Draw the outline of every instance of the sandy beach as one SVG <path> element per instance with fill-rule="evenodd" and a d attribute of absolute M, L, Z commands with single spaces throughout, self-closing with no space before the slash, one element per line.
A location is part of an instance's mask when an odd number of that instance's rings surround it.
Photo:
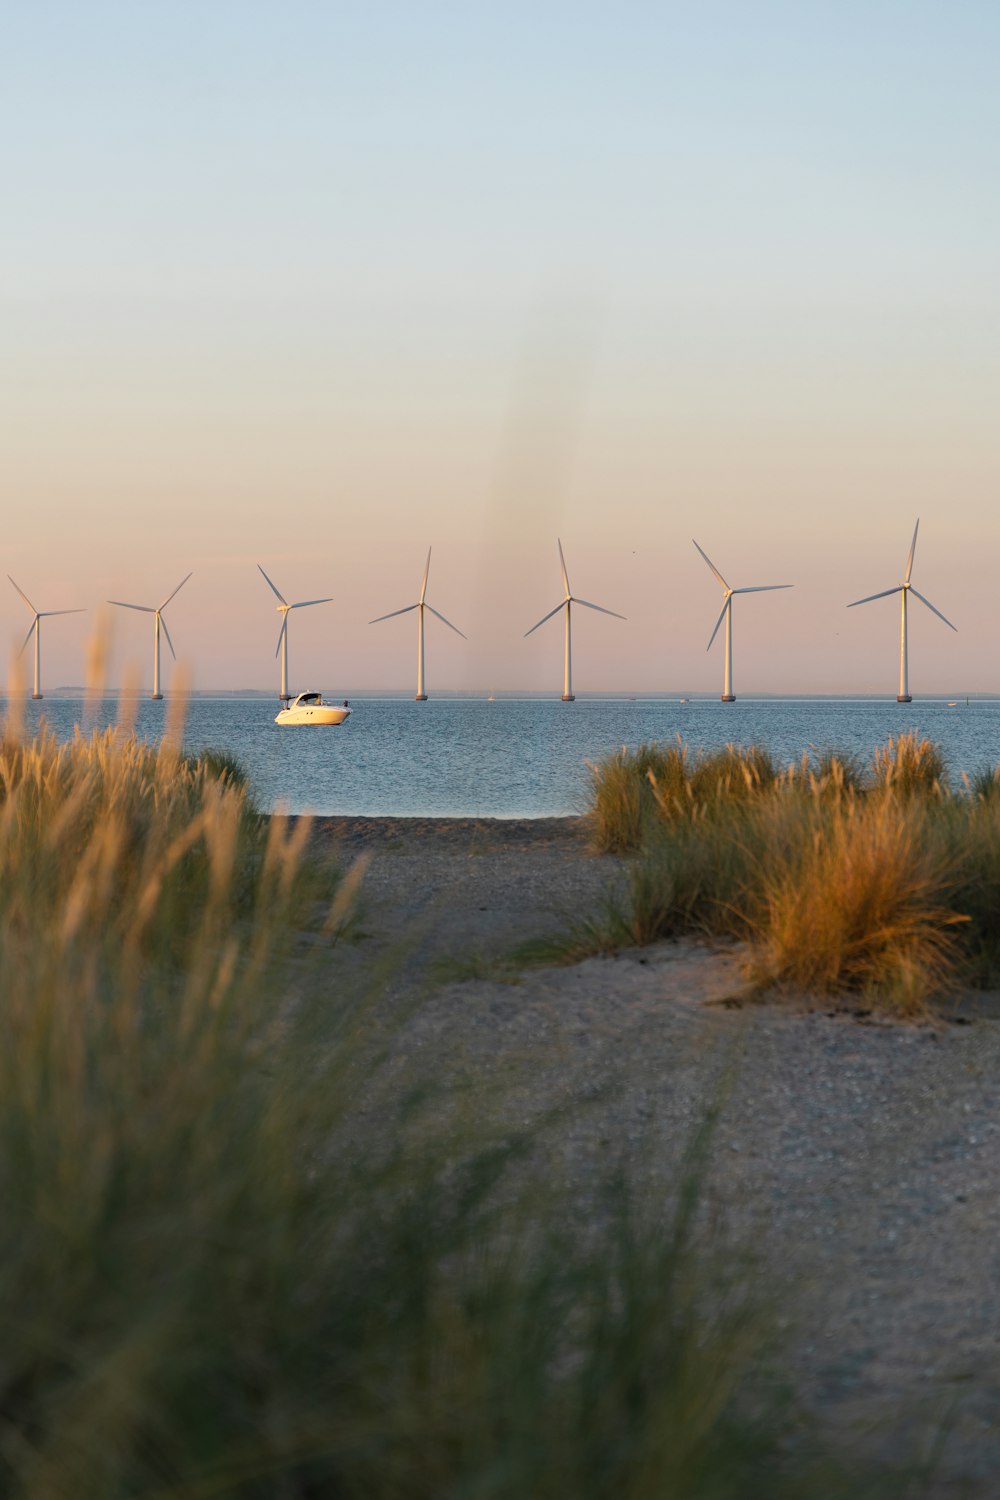
<path fill-rule="evenodd" d="M 408 959 L 397 981 L 409 989 L 449 966 L 487 966 L 492 959 L 504 959 L 521 943 L 561 932 L 578 915 L 598 911 L 621 874 L 620 862 L 591 855 L 584 819 L 570 817 L 548 819 L 316 818 L 314 842 L 346 868 L 358 858 L 369 862 L 363 881 L 363 924 L 369 936 L 369 951 L 405 944 Z"/>
<path fill-rule="evenodd" d="M 996 995 L 962 996 L 932 1025 L 880 1021 L 857 1005 L 822 1009 L 793 999 L 749 1001 L 737 948 L 685 941 L 563 967 L 517 968 L 509 956 L 525 940 L 558 934 L 574 918 L 597 912 L 624 875 L 620 861 L 591 854 L 582 820 L 501 821 L 337 818 L 316 821 L 315 845 L 344 864 L 364 855 L 362 938 L 347 959 L 353 965 L 388 958 L 380 1000 L 404 1014 L 400 1046 L 418 1065 L 484 1086 L 500 1084 L 511 1119 L 528 1121 L 559 1099 L 570 1101 L 552 1145 L 580 1182 L 599 1164 L 623 1155 L 650 1194 L 662 1190 L 695 1123 L 713 1103 L 722 1103 L 708 1198 L 738 1245 L 751 1251 L 787 1335 L 799 1392 L 847 1452 L 859 1445 L 911 1460 L 948 1419 L 949 1435 L 929 1495 L 988 1497 L 999 1460 L 1000 1338 L 998 1099 L 1000 1028 Z"/>

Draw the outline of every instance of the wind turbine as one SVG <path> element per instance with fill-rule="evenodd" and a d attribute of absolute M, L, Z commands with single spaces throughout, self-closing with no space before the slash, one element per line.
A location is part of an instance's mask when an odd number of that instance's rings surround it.
<path fill-rule="evenodd" d="M 525 639 L 548 620 L 561 611 L 565 609 L 565 638 L 563 702 L 575 702 L 572 686 L 571 609 L 574 603 L 619 619 L 625 619 L 626 617 L 572 595 L 569 582 L 561 541 L 557 538 L 561 570 L 565 593 L 562 601 L 525 633 Z"/>
<path fill-rule="evenodd" d="M 911 593 L 950 628 L 957 631 L 956 627 L 911 584 L 911 577 L 919 524 L 918 516 L 906 564 L 904 579 L 900 585 L 854 602 L 848 608 L 897 593 L 901 593 L 901 621 L 899 689 L 896 702 L 909 704 L 912 700 L 908 680 L 908 651 L 907 596 Z"/>
<path fill-rule="evenodd" d="M 776 585 L 744 587 L 737 589 L 731 588 L 718 570 L 697 542 L 692 542 L 722 588 L 724 593 L 724 602 L 722 610 L 711 635 L 706 650 L 710 649 L 724 619 L 726 624 L 725 647 L 724 690 L 720 701 L 729 703 L 735 702 L 732 678 L 732 600 L 737 595 L 754 592 L 773 591 L 790 588 L 794 585 Z"/>
<path fill-rule="evenodd" d="M 160 639 L 161 629 L 175 662 L 176 656 L 166 623 L 162 618 L 163 611 L 193 574 L 189 573 L 159 607 L 142 606 L 121 601 L 108 601 L 111 605 L 154 614 L 153 655 L 153 686 L 151 696 L 152 700 L 159 701 L 163 696 L 160 690 Z"/>
<path fill-rule="evenodd" d="M 306 601 L 300 601 L 290 604 L 284 598 L 259 563 L 258 568 L 268 585 L 279 601 L 277 609 L 282 615 L 282 622 L 275 655 L 281 654 L 281 682 L 279 698 L 286 703 L 290 696 L 288 689 L 288 615 L 292 610 L 332 601 L 332 597 Z"/>
<path fill-rule="evenodd" d="M 416 603 L 372 620 L 368 623 L 378 623 L 383 620 L 417 610 L 418 618 L 417 692 L 414 700 L 418 702 L 427 701 L 427 695 L 425 691 L 425 657 L 424 610 L 428 610 L 462 638 L 468 639 L 463 633 L 436 610 L 425 601 L 432 548 L 429 548 L 419 599 Z"/>
<path fill-rule="evenodd" d="M 34 619 L 18 655 L 23 654 L 33 634 L 35 639 L 34 652 L 33 700 L 41 700 L 43 696 L 40 684 L 40 619 L 86 611 L 82 608 L 54 611 L 38 611 L 9 574 L 8 579 L 34 615 Z"/>

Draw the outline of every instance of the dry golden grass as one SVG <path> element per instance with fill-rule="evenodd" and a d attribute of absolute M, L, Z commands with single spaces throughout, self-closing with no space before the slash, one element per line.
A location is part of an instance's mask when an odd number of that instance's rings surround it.
<path fill-rule="evenodd" d="M 953 873 L 929 844 L 926 811 L 882 799 L 868 805 L 852 797 L 832 815 L 810 817 L 805 808 L 800 836 L 782 848 L 770 843 L 759 850 L 761 868 L 748 902 L 751 925 L 750 973 L 759 983 L 781 983 L 811 994 L 862 993 L 906 1016 L 924 1012 L 929 999 L 954 979 L 962 952 L 954 928 L 968 920 L 948 907 Z"/>
<path fill-rule="evenodd" d="M 641 744 L 632 752 L 625 746 L 617 753 L 590 767 L 592 800 L 589 814 L 593 844 L 600 853 L 627 853 L 639 847 L 660 822 L 689 817 L 717 804 L 749 801 L 772 790 L 779 778 L 770 754 L 761 746 L 738 747 L 731 744 L 716 752 L 701 751 L 693 757 L 680 739 L 672 745 Z"/>
<path fill-rule="evenodd" d="M 658 803 L 674 797 L 688 797 L 689 775 L 686 749 L 679 744 L 664 746 L 641 744 L 632 752 L 626 747 L 590 767 L 592 802 L 589 816 L 593 843 L 600 852 L 625 853 L 639 847 L 656 818 Z"/>
<path fill-rule="evenodd" d="M 692 757 L 681 747 L 667 751 L 672 780 L 661 788 L 655 746 L 595 768 L 593 822 L 600 843 L 620 851 L 638 850 L 629 870 L 629 901 L 613 912 L 593 946 L 613 946 L 699 931 L 739 937 L 749 944 L 751 973 L 760 983 L 779 983 L 823 994 L 860 993 L 897 1013 L 916 1014 L 936 994 L 967 981 L 992 983 L 1000 973 L 1000 804 L 995 773 L 982 772 L 958 791 L 950 789 L 939 748 L 912 735 L 902 735 L 875 751 L 866 777 L 855 762 L 830 754 L 808 757 L 782 774 L 755 748 Z M 643 782 L 650 788 L 640 818 L 618 814 L 635 806 Z"/>
<path fill-rule="evenodd" d="M 898 797 L 940 794 L 946 791 L 948 783 L 944 759 L 940 747 L 911 731 L 895 737 L 890 736 L 885 746 L 877 747 L 873 754 L 871 768 L 874 786 L 889 792 Z"/>

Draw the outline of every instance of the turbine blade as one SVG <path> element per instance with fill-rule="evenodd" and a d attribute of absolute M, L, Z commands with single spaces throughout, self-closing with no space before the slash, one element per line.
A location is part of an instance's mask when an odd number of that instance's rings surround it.
<path fill-rule="evenodd" d="M 413 604 L 402 609 L 394 611 L 372 620 L 368 623 L 375 623 L 407 613 L 419 607 L 419 604 Z"/>
<path fill-rule="evenodd" d="M 429 611 L 464 639 L 468 639 L 463 633 L 434 608 L 428 604 L 426 607 Z"/>
<path fill-rule="evenodd" d="M 38 612 L 38 618 L 59 616 L 82 612 L 87 612 L 85 608 L 79 607 L 74 609 L 51 611 Z"/>
<path fill-rule="evenodd" d="M 296 608 L 307 607 L 320 604 L 327 602 L 333 602 L 332 596 L 324 598 L 305 601 L 298 601 L 287 607 L 292 609 Z"/>
<path fill-rule="evenodd" d="M 36 628 L 37 618 L 33 621 L 25 638 L 25 640 L 18 654 L 19 658 L 22 655 L 27 647 Z"/>
<path fill-rule="evenodd" d="M 160 606 L 161 613 L 186 583 L 192 575 L 193 569 L 181 582 Z"/>
<path fill-rule="evenodd" d="M 123 607 L 142 612 L 153 613 L 157 612 L 155 607 L 140 606 L 122 601 L 109 600 L 108 603 L 117 607 Z"/>
<path fill-rule="evenodd" d="M 772 585 L 770 586 L 758 586 L 746 587 L 732 590 L 732 594 L 743 594 L 751 592 L 769 591 L 773 591 L 791 588 L 795 585 Z"/>
<path fill-rule="evenodd" d="M 567 598 L 571 597 L 571 591 L 568 579 L 568 575 L 563 550 L 561 544 L 561 540 L 557 537 L 557 544 L 559 552 L 561 571 L 564 584 L 565 592 Z"/>
<path fill-rule="evenodd" d="M 33 614 L 38 614 L 34 606 L 20 587 L 16 583 L 8 573 L 9 581 L 31 610 Z"/>
<path fill-rule="evenodd" d="M 694 545 L 722 587 L 728 591 L 729 585 L 704 551 L 694 539 L 692 539 Z"/>
<path fill-rule="evenodd" d="M 426 590 L 428 581 L 430 562 L 432 549 L 429 547 L 420 594 L 419 602 L 422 603 L 425 601 Z"/>
<path fill-rule="evenodd" d="M 911 585 L 909 591 L 922 602 L 936 615 L 946 624 L 957 633 L 957 628 L 945 616 Z"/>
<path fill-rule="evenodd" d="M 706 651 L 710 650 L 719 629 L 731 604 L 731 598 L 727 597 L 715 626 L 709 640 Z"/>
<path fill-rule="evenodd" d="M 566 604 L 566 600 L 563 600 L 553 609 L 534 625 L 529 631 L 525 632 L 525 639 L 549 619 L 562 610 Z"/>
<path fill-rule="evenodd" d="M 889 596 L 902 591 L 903 586 L 900 585 L 893 588 L 853 602 L 847 606 L 849 608 L 872 601 L 876 599 Z"/>
<path fill-rule="evenodd" d="M 625 620 L 627 617 L 605 608 L 594 604 L 576 597 L 572 595 L 572 601 L 583 606 L 619 619 Z"/>
<path fill-rule="evenodd" d="M 274 658 L 277 658 L 281 649 L 282 641 L 285 637 L 287 632 L 287 627 L 288 617 L 287 612 L 283 615 L 282 625 L 280 630 Z"/>
<path fill-rule="evenodd" d="M 907 562 L 904 581 L 909 584 L 911 575 L 919 526 L 919 516 L 916 523 Z"/>
<path fill-rule="evenodd" d="M 268 584 L 272 591 L 282 604 L 287 604 L 287 602 L 263 569 L 259 563 L 258 568 L 265 580 Z"/>
<path fill-rule="evenodd" d="M 173 658 L 176 662 L 176 653 L 173 647 L 172 643 L 166 623 L 160 614 L 159 623 Z"/>

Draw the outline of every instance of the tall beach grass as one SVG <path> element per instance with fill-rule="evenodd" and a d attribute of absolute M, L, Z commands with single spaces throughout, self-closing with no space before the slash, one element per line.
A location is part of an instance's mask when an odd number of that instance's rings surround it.
<path fill-rule="evenodd" d="M 995 983 L 1000 977 L 1000 803 L 993 771 L 952 787 L 939 748 L 913 735 L 902 735 L 875 749 L 869 767 L 830 752 L 809 756 L 781 773 L 758 746 L 694 755 L 681 745 L 621 752 L 593 769 L 591 823 L 596 844 L 601 850 L 633 854 L 628 871 L 629 895 L 611 923 L 618 941 L 644 942 L 689 931 L 728 935 L 747 942 L 749 974 L 761 984 L 784 984 L 819 994 L 860 993 L 901 1013 L 921 1013 L 930 998 L 964 982 Z"/>
<path fill-rule="evenodd" d="M 131 1500 L 135 1497 L 343 1497 L 370 1500 L 434 1497 L 733 1500 L 857 1492 L 829 1470 L 814 1484 L 801 1447 L 785 1444 L 791 1412 L 766 1373 L 769 1327 L 740 1275 L 709 1238 L 698 1206 L 711 1129 L 696 1135 L 671 1193 L 650 1212 L 613 1172 L 581 1185 L 559 1176 L 530 1128 L 510 1133 L 421 1077 L 387 1065 L 384 1021 L 339 973 L 337 958 L 352 887 L 311 862 L 307 821 L 260 817 L 242 779 L 224 759 L 182 757 L 176 736 L 153 750 L 124 730 L 24 740 L 12 723 L 0 746 L 0 1030 L 0 1493 L 15 1500 Z"/>

